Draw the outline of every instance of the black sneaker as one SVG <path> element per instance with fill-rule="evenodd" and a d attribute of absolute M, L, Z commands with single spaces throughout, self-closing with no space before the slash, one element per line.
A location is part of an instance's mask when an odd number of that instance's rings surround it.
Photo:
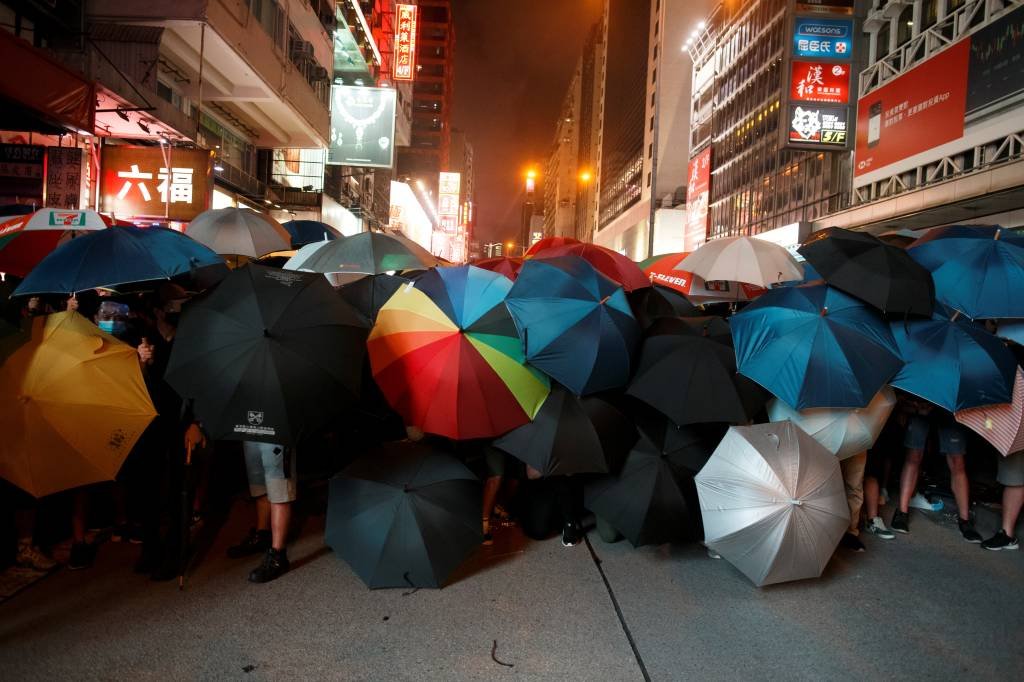
<path fill-rule="evenodd" d="M 898 510 L 894 512 L 891 522 L 889 525 L 889 529 L 897 533 L 905 534 L 909 534 L 909 514 Z"/>
<path fill-rule="evenodd" d="M 571 547 L 581 543 L 583 535 L 581 525 L 577 522 L 568 522 L 563 526 L 562 537 L 562 545 L 566 547 Z"/>
<path fill-rule="evenodd" d="M 227 556 L 230 558 L 240 558 L 252 555 L 263 553 L 270 549 L 271 545 L 271 533 L 267 530 L 259 530 L 251 528 L 248 535 L 238 544 L 227 549 Z"/>
<path fill-rule="evenodd" d="M 846 549 L 859 553 L 865 551 L 865 547 L 858 537 L 848 532 L 842 536 L 839 544 Z"/>
<path fill-rule="evenodd" d="M 1006 534 L 1004 530 L 1000 529 L 993 537 L 981 543 L 983 549 L 994 551 L 1011 550 L 1018 550 L 1019 546 L 1018 539 L 1010 537 Z"/>
<path fill-rule="evenodd" d="M 88 543 L 74 543 L 71 548 L 69 560 L 67 566 L 68 570 L 79 570 L 91 567 L 94 560 L 94 554 L 93 549 Z"/>
<path fill-rule="evenodd" d="M 980 544 L 982 541 L 982 537 L 975 528 L 974 525 L 973 519 L 964 520 L 962 519 L 958 519 L 958 526 L 964 540 L 973 544 Z"/>
<path fill-rule="evenodd" d="M 248 581 L 255 583 L 264 583 L 269 582 L 281 576 L 289 570 L 290 564 L 287 558 L 285 550 L 276 550 L 270 547 L 267 551 L 260 565 L 249 574 Z"/>

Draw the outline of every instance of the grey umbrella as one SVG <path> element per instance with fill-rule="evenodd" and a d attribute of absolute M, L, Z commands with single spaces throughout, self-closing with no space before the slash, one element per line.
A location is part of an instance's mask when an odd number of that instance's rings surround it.
<path fill-rule="evenodd" d="M 291 249 L 291 237 L 285 228 L 273 218 L 250 209 L 230 207 L 205 211 L 194 219 L 186 229 L 186 234 L 221 255 L 245 257 L 255 259 L 277 251 L 286 251 Z"/>

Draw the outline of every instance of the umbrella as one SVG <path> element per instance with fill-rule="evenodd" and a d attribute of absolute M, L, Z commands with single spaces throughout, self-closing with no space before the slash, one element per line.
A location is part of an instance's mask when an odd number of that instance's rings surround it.
<path fill-rule="evenodd" d="M 841 460 L 866 451 L 874 445 L 887 421 L 896 403 L 895 393 L 887 387 L 881 390 L 865 408 L 819 408 L 796 411 L 777 398 L 768 404 L 768 414 L 772 422 L 791 421 L 811 436 L 829 451 Z"/>
<path fill-rule="evenodd" d="M 902 366 L 898 349 L 889 329 L 874 312 L 852 297 L 826 285 L 809 284 L 772 290 L 730 319 L 739 372 L 754 380 L 795 409 L 822 407 L 864 407 Z"/>
<path fill-rule="evenodd" d="M 708 316 L 690 317 L 682 318 L 681 322 L 687 326 L 698 335 L 728 346 L 732 349 L 733 343 L 731 329 L 727 320 L 719 316 Z"/>
<path fill-rule="evenodd" d="M 1013 353 L 995 336 L 938 302 L 931 320 L 894 321 L 890 325 L 900 353 L 905 364 L 891 381 L 893 386 L 929 401 L 951 412 L 979 406 L 1011 402 L 1017 364 Z"/>
<path fill-rule="evenodd" d="M 354 281 L 343 285 L 338 288 L 339 295 L 357 310 L 367 321 L 369 327 L 375 322 L 380 309 L 398 289 L 412 281 L 406 278 L 394 275 L 380 274 L 378 275 L 365 275 Z"/>
<path fill-rule="evenodd" d="M 723 281 L 747 283 L 767 288 L 782 282 L 803 279 L 802 267 L 784 247 L 758 238 L 741 236 L 711 240 L 692 252 L 676 265 L 677 270 L 692 272 L 707 281 Z"/>
<path fill-rule="evenodd" d="M 674 318 L 698 314 L 695 307 L 684 295 L 673 289 L 659 285 L 655 285 L 629 293 L 628 298 L 632 309 L 642 328 L 646 329 L 658 319 L 664 317 Z"/>
<path fill-rule="evenodd" d="M 639 338 L 639 329 L 623 290 L 585 261 L 576 257 L 567 256 L 551 259 L 533 259 L 526 261 L 507 298 L 507 305 L 522 338 L 528 361 L 577 394 L 587 394 L 620 387 L 626 384 L 630 376 L 632 352 Z"/>
<path fill-rule="evenodd" d="M 523 259 L 514 257 L 496 257 L 492 258 L 478 260 L 472 263 L 474 266 L 495 272 L 503 275 L 512 281 L 515 281 L 522 266 Z"/>
<path fill-rule="evenodd" d="M 542 251 L 550 248 L 567 245 L 580 244 L 584 243 L 579 240 L 569 237 L 547 237 L 539 240 L 530 246 L 525 253 L 524 258 L 530 258 Z"/>
<path fill-rule="evenodd" d="M 955 413 L 955 419 L 979 434 L 1004 456 L 1024 450 L 1024 373 L 1018 367 L 1015 377 L 1012 402 L 1008 404 L 979 407 L 960 410 Z"/>
<path fill-rule="evenodd" d="M 90 210 L 67 210 L 47 208 L 6 219 L 0 225 L 0 271 L 23 278 L 48 254 L 60 244 L 65 243 L 77 234 L 106 229 L 107 225 L 99 214 Z"/>
<path fill-rule="evenodd" d="M 322 276 L 312 273 L 298 273 L 251 264 L 233 271 L 208 297 L 191 303 L 184 309 L 165 375 L 169 384 L 185 399 L 191 399 L 208 435 L 215 439 L 244 440 L 293 445 L 310 432 L 328 423 L 358 400 L 366 334 L 365 321 L 335 293 Z"/>
<path fill-rule="evenodd" d="M 435 269 L 399 289 L 380 310 L 368 343 L 372 374 L 391 406 L 410 424 L 429 432 L 457 439 L 494 437 L 526 423 L 536 414 L 548 392 L 547 379 L 526 364 L 515 327 L 503 302 L 512 284 L 502 275 L 470 266 Z"/>
<path fill-rule="evenodd" d="M 290 250 L 291 236 L 285 228 L 271 217 L 246 208 L 229 208 L 207 210 L 191 221 L 186 229 L 186 234 L 219 254 L 227 256 L 238 256 L 254 259 L 274 252 Z"/>
<path fill-rule="evenodd" d="M 457 567 L 482 541 L 482 500 L 480 482 L 464 465 L 452 456 L 435 452 L 413 442 L 388 443 L 358 460 L 330 481 L 325 541 L 370 588 L 405 587 L 441 587 Z"/>
<path fill-rule="evenodd" d="M 300 265 L 306 262 L 316 251 L 330 243 L 330 241 L 320 241 L 306 244 L 297 249 L 293 255 L 285 261 L 281 268 L 289 270 L 299 270 L 312 271 L 307 268 L 300 267 Z"/>
<path fill-rule="evenodd" d="M 58 248 L 40 262 L 16 289 L 15 295 L 58 294 L 69 294 L 96 288 L 111 288 L 120 285 L 169 279 L 182 275 L 210 276 L 214 270 L 226 270 L 223 259 L 207 247 L 176 231 L 160 227 L 139 228 L 131 227 L 116 227 L 93 232 L 74 239 Z"/>
<path fill-rule="evenodd" d="M 290 220 L 281 224 L 290 236 L 291 247 L 296 249 L 309 244 L 335 240 L 345 236 L 335 228 L 323 222 L 312 220 Z"/>
<path fill-rule="evenodd" d="M 982 226 L 952 226 L 933 229 L 908 247 L 909 255 L 931 272 L 935 287 L 935 296 L 937 300 L 973 319 L 986 318 L 1024 318 L 1024 298 L 1010 294 L 1024 289 L 1024 238 L 998 227 Z"/>
<path fill-rule="evenodd" d="M 364 232 L 342 239 L 333 241 L 314 251 L 304 260 L 295 259 L 290 267 L 322 273 L 357 273 L 370 274 L 393 273 L 407 270 L 432 267 L 439 264 L 439 260 L 415 242 L 400 236 L 375 232 Z"/>
<path fill-rule="evenodd" d="M 934 286 L 929 271 L 919 264 L 903 249 L 886 243 L 870 234 L 834 227 L 816 233 L 797 250 L 807 259 L 827 283 L 870 304 L 885 313 L 931 316 L 934 294 Z"/>
<path fill-rule="evenodd" d="M 731 428 L 706 465 L 696 477 L 705 534 L 705 544 L 743 573 L 757 586 L 820 576 L 851 520 L 838 459 L 791 422 Z"/>
<path fill-rule="evenodd" d="M 545 476 L 587 473 L 605 473 L 616 470 L 636 438 L 635 430 L 627 417 L 610 403 L 596 396 L 579 398 L 563 388 L 555 386 L 531 423 L 525 424 L 493 442 L 494 446 L 516 457 Z"/>
<path fill-rule="evenodd" d="M 692 479 L 704 466 L 728 429 L 728 425 L 719 423 L 679 426 L 663 415 L 655 415 L 642 413 L 634 416 L 636 427 L 641 435 L 655 445 L 666 458 L 679 480 Z"/>
<path fill-rule="evenodd" d="M 137 440 L 156 414 L 143 380 L 136 352 L 132 347 L 103 332 L 85 318 L 71 311 L 33 319 L 29 339 L 13 350 L 0 367 L 0 433 L 0 476 L 37 497 L 93 483 L 113 479 Z"/>
<path fill-rule="evenodd" d="M 708 282 L 691 272 L 676 269 L 677 265 L 690 254 L 683 252 L 660 255 L 644 261 L 641 265 L 643 271 L 655 285 L 670 288 L 685 295 L 693 304 L 723 302 L 733 303 L 750 301 L 765 293 L 766 289 L 755 285 L 737 282 L 719 281 Z"/>
<path fill-rule="evenodd" d="M 627 292 L 650 287 L 652 282 L 637 265 L 634 261 L 610 249 L 598 245 L 586 243 L 587 244 L 566 244 L 559 246 L 552 246 L 535 252 L 533 257 L 539 259 L 545 259 L 569 256 L 575 256 L 581 258 L 589 263 L 600 272 L 623 287 Z"/>

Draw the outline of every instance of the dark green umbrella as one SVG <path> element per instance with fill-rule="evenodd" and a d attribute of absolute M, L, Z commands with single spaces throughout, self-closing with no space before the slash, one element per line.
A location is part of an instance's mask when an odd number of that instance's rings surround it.
<path fill-rule="evenodd" d="M 233 271 L 210 295 L 185 306 L 166 372 L 166 380 L 183 398 L 194 401 L 194 409 L 212 439 L 245 440 L 295 445 L 303 435 L 317 429 L 358 401 L 367 327 L 356 311 L 335 293 L 322 275 L 281 270 L 252 264 Z"/>
<path fill-rule="evenodd" d="M 404 237 L 377 232 L 364 232 L 346 238 L 333 241 L 316 250 L 302 263 L 293 263 L 294 269 L 325 273 L 359 273 L 372 274 L 393 273 L 405 270 L 422 269 L 439 265 L 439 260 L 418 244 Z"/>
<path fill-rule="evenodd" d="M 325 536 L 325 541 L 370 588 L 403 587 L 441 587 L 459 565 L 482 541 L 482 499 L 480 482 L 464 465 L 452 456 L 434 451 L 423 445 L 406 441 L 386 444 L 357 461 L 331 480 Z"/>

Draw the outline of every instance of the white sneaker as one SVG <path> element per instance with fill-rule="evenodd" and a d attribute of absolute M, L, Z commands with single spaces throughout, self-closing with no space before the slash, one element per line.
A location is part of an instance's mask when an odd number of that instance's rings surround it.
<path fill-rule="evenodd" d="M 865 531 L 870 533 L 881 539 L 889 540 L 895 537 L 894 533 L 886 527 L 881 517 L 876 516 L 865 524 Z"/>
<path fill-rule="evenodd" d="M 933 502 L 918 491 L 911 499 L 909 503 L 910 507 L 927 511 L 938 512 L 942 510 L 945 504 L 939 499 Z"/>
<path fill-rule="evenodd" d="M 30 543 L 24 542 L 19 542 L 18 549 L 15 561 L 20 566 L 46 572 L 52 570 L 57 564 L 57 562 L 43 554 L 41 550 Z"/>

